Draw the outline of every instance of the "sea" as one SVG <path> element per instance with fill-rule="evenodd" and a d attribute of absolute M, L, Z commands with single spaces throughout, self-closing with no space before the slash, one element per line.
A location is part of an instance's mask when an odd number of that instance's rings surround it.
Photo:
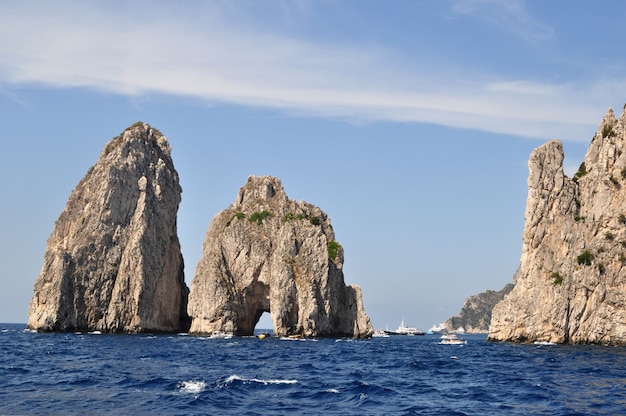
<path fill-rule="evenodd" d="M 122 335 L 83 333 L 39 333 L 27 331 L 24 324 L 0 324 L 0 415 L 293 415 L 621 415 L 626 414 L 626 348 L 594 345 L 541 345 L 486 342 L 486 335 L 464 335 L 465 345 L 441 345 L 438 335 L 396 336 L 361 340 L 345 339 L 293 339 L 246 337 L 219 339 L 181 334 L 159 335 Z"/>

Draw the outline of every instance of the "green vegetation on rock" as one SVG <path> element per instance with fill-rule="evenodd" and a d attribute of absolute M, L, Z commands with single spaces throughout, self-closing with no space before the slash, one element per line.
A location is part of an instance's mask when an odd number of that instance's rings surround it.
<path fill-rule="evenodd" d="M 577 258 L 577 261 L 579 265 L 585 265 L 589 266 L 595 257 L 589 250 L 585 250 L 584 252 L 580 254 Z"/>
<path fill-rule="evenodd" d="M 271 213 L 265 210 L 264 210 L 260 212 L 256 212 L 250 215 L 249 219 L 247 220 L 251 222 L 255 222 L 259 225 L 263 224 L 263 220 L 272 215 L 271 214 Z"/>
<path fill-rule="evenodd" d="M 580 178 L 584 176 L 588 173 L 586 169 L 585 162 L 582 162 L 578 170 L 575 175 L 575 179 Z"/>
<path fill-rule="evenodd" d="M 226 223 L 226 227 L 230 226 L 232 222 L 235 218 L 239 219 L 243 219 L 245 218 L 245 214 L 242 212 L 238 212 L 232 216 L 230 220 Z"/>
<path fill-rule="evenodd" d="M 337 241 L 333 240 L 332 240 L 328 242 L 328 249 L 329 257 L 334 261 L 335 261 L 338 254 L 338 251 L 341 246 Z"/>
<path fill-rule="evenodd" d="M 552 285 L 553 283 L 553 286 L 560 285 L 563 283 L 563 276 L 561 276 L 559 272 L 554 272 L 551 274 L 551 278 L 553 279 Z"/>

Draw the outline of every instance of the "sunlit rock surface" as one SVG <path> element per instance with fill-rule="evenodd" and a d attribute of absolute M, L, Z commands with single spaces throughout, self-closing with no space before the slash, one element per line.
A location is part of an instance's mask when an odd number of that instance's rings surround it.
<path fill-rule="evenodd" d="M 342 269 L 344 258 L 343 249 L 336 239 L 328 216 L 319 208 L 308 203 L 289 200 L 278 178 L 269 177 L 250 177 L 231 206 L 218 214 L 211 222 L 203 246 L 203 255 L 197 266 L 190 293 L 188 311 L 193 320 L 190 332 L 198 334 L 209 334 L 215 331 L 231 332 L 238 335 L 250 335 L 263 312 L 270 312 L 273 323 L 274 334 L 278 336 L 300 336 L 313 337 L 333 336 L 366 337 L 372 334 L 373 328 L 362 304 L 361 289 L 357 286 L 345 286 Z"/>
<path fill-rule="evenodd" d="M 106 145 L 98 161 L 74 189 L 48 240 L 41 272 L 34 286 L 34 295 L 29 308 L 28 328 L 43 331 L 164 332 L 187 330 L 189 323 L 186 310 L 188 289 L 184 282 L 183 263 L 177 232 L 176 218 L 182 190 L 170 155 L 171 149 L 167 139 L 157 130 L 144 123 L 136 123 Z"/>
<path fill-rule="evenodd" d="M 610 109 L 600 124 L 577 174 L 572 179 L 563 174 L 563 150 L 560 141 L 552 141 L 532 151 L 529 162 L 528 194 L 519 277 L 512 292 L 494 308 L 489 333 L 489 340 L 500 341 L 574 343 L 626 344 L 626 205 L 626 151 L 625 136 L 626 114 L 616 118 Z"/>

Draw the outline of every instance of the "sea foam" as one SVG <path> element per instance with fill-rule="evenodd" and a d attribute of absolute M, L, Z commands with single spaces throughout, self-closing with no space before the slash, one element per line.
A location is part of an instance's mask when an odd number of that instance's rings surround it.
<path fill-rule="evenodd" d="M 197 380 L 190 380 L 184 381 L 178 384 L 178 390 L 183 393 L 199 393 L 205 390 L 207 384 L 203 381 Z"/>
<path fill-rule="evenodd" d="M 238 381 L 245 383 L 257 383 L 266 385 L 273 384 L 296 384 L 298 380 L 288 379 L 269 379 L 269 380 L 254 378 L 246 378 L 236 375 L 230 375 L 225 381 L 225 383 L 232 383 Z"/>

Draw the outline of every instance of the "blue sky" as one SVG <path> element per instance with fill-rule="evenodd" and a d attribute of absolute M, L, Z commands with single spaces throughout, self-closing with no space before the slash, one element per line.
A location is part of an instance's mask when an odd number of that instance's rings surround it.
<path fill-rule="evenodd" d="M 115 2 L 47 1 L 0 2 L 0 121 L 3 152 L 0 217 L 0 322 L 25 322 L 33 285 L 41 268 L 46 241 L 71 192 L 109 140 L 140 119 L 168 136 L 183 190 L 178 223 L 188 284 L 192 279 L 206 229 L 214 215 L 231 204 L 249 175 L 279 176 L 289 197 L 314 203 L 330 216 L 337 238 L 345 249 L 345 282 L 362 286 L 365 306 L 376 328 L 395 327 L 401 321 L 426 329 L 459 311 L 465 298 L 488 289 L 498 290 L 511 280 L 519 262 L 526 196 L 527 160 L 532 149 L 555 137 L 564 141 L 566 173 L 575 172 L 598 125 L 609 106 L 620 114 L 626 98 L 626 56 L 620 46 L 625 34 L 626 1 L 525 2 L 518 0 L 396 1 L 339 0 L 249 1 Z"/>

